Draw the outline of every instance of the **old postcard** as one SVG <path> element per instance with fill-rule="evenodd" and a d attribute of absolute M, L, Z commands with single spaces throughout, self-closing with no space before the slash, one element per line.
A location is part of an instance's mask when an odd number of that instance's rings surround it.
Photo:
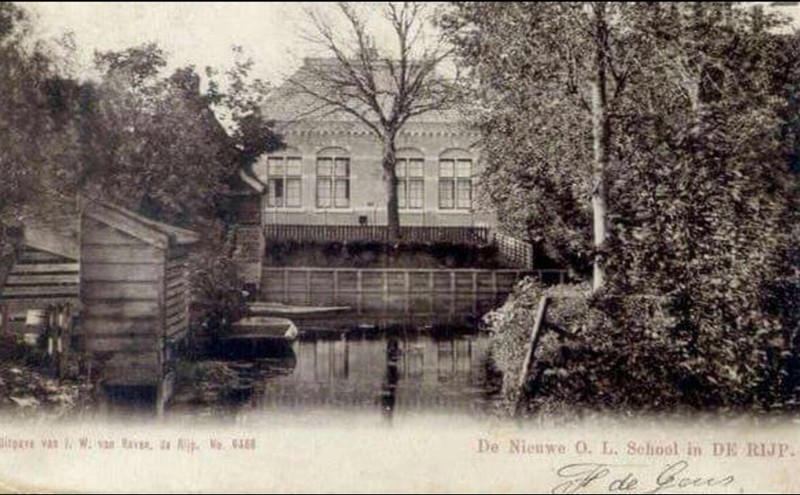
<path fill-rule="evenodd" d="M 0 493 L 793 493 L 800 490 L 800 61 L 800 3 L 790 2 L 726 3 L 683 2 L 75 3 L 0 2 Z"/>

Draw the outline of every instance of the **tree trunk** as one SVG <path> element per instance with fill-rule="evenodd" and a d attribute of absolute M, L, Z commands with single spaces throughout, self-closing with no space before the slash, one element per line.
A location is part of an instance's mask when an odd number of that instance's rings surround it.
<path fill-rule="evenodd" d="M 384 174 L 384 178 L 387 191 L 387 224 L 390 239 L 393 243 L 399 241 L 401 236 L 400 227 L 398 193 L 398 181 L 396 173 L 396 166 L 397 160 L 395 138 L 393 135 L 385 138 L 382 156 L 382 162 Z"/>
<path fill-rule="evenodd" d="M 606 4 L 599 2 L 592 5 L 593 23 L 595 51 L 594 56 L 594 73 L 591 79 L 593 147 L 594 151 L 592 181 L 592 197 L 594 244 L 595 250 L 593 266 L 593 291 L 597 291 L 603 286 L 606 276 L 604 268 L 604 251 L 607 232 L 606 175 L 610 143 L 609 138 L 609 126 L 607 112 L 607 80 L 608 30 L 606 18 Z"/>

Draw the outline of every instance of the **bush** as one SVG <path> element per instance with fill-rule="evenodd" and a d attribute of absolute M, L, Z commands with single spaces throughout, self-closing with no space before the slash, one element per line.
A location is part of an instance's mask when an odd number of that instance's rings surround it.
<path fill-rule="evenodd" d="M 8 364 L 13 363 L 18 365 L 34 367 L 39 367 L 43 365 L 47 362 L 48 357 L 42 346 L 32 346 L 24 342 L 20 335 L 3 333 L 0 333 L 0 362 Z"/>
<path fill-rule="evenodd" d="M 789 380 L 793 353 L 786 343 L 732 327 L 708 329 L 698 337 L 683 330 L 681 317 L 681 302 L 663 298 L 601 294 L 590 297 L 588 287 L 581 286 L 544 288 L 531 280 L 521 282 L 504 306 L 485 317 L 492 335 L 492 349 L 497 368 L 504 374 L 503 391 L 509 406 L 515 405 L 519 392 L 516 388 L 540 297 L 551 296 L 546 321 L 528 380 L 526 413 L 569 414 L 606 412 L 629 413 L 707 411 L 758 411 L 787 408 L 796 403 L 793 381 Z"/>
<path fill-rule="evenodd" d="M 553 346 L 552 339 L 553 335 L 562 335 L 566 333 L 580 334 L 580 327 L 586 324 L 588 311 L 587 299 L 581 295 L 587 293 L 589 289 L 587 285 L 566 285 L 545 287 L 535 278 L 526 278 L 520 282 L 504 304 L 484 317 L 484 325 L 490 331 L 492 355 L 496 369 L 504 375 L 502 393 L 509 405 L 514 404 L 518 397 L 517 383 L 530 342 L 531 333 L 535 322 L 537 308 L 541 297 L 547 295 L 552 301 L 547 312 L 547 320 L 548 328 L 543 331 L 536 355 L 536 361 L 541 362 L 543 348 Z"/>
<path fill-rule="evenodd" d="M 227 332 L 232 323 L 242 317 L 246 311 L 246 295 L 243 282 L 239 276 L 237 266 L 225 244 L 221 246 L 210 243 L 192 254 L 190 261 L 190 282 L 193 293 L 193 324 L 195 329 L 199 330 L 215 341 L 218 336 Z"/>
<path fill-rule="evenodd" d="M 471 267 L 496 268 L 500 266 L 497 250 L 495 245 L 477 246 L 445 242 L 424 243 L 408 242 L 397 244 L 375 241 L 352 241 L 348 242 L 332 241 L 300 241 L 268 239 L 266 243 L 266 263 L 272 266 L 300 266 L 361 267 L 407 267 L 411 268 L 424 267 L 438 268 L 445 267 L 452 268 Z"/>

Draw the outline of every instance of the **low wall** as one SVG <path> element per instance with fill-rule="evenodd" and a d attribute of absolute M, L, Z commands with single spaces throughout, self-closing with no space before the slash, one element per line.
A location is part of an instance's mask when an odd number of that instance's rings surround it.
<path fill-rule="evenodd" d="M 303 268 L 264 268 L 263 272 L 261 300 L 303 306 L 349 306 L 355 315 L 385 316 L 399 315 L 445 321 L 467 317 L 478 317 L 505 299 L 520 279 L 528 275 L 538 277 L 545 283 L 564 283 L 568 274 L 562 270 L 525 271 L 521 270 L 485 270 L 463 269 L 452 270 L 430 269 L 332 269 L 307 267 Z"/>

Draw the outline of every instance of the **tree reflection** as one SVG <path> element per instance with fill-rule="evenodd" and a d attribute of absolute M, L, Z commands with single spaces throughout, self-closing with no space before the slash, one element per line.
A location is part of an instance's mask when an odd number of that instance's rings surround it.
<path fill-rule="evenodd" d="M 391 337 L 387 340 L 386 349 L 386 373 L 384 381 L 381 388 L 380 403 L 383 416 L 387 422 L 391 422 L 396 402 L 396 391 L 400 376 L 399 369 L 400 346 L 397 337 Z"/>

